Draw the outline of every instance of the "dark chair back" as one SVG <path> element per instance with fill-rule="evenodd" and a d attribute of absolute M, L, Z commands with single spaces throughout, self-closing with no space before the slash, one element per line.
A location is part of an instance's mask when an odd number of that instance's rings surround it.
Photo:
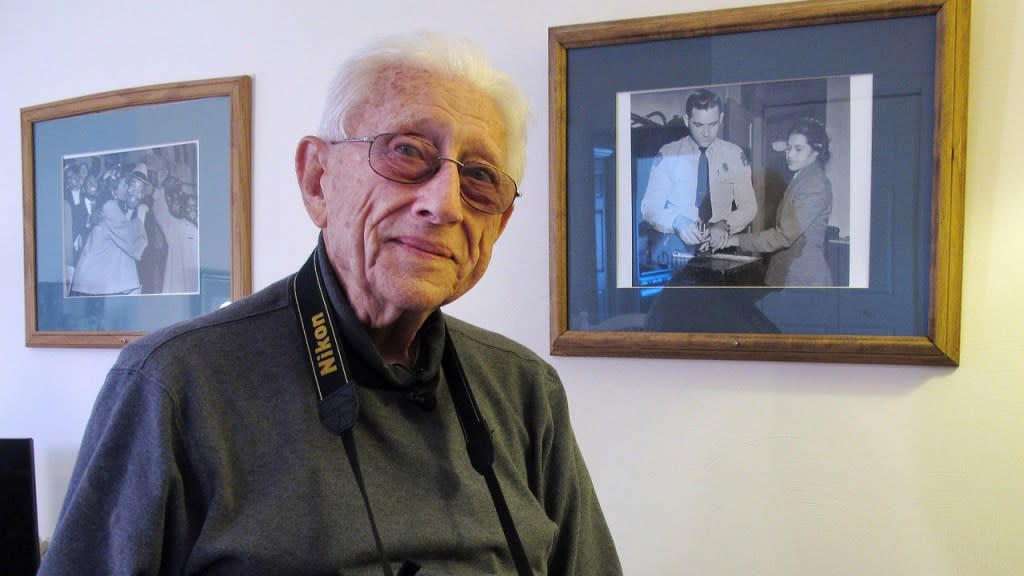
<path fill-rule="evenodd" d="M 28 576 L 36 574 L 40 559 L 38 532 L 33 449 L 32 439 L 0 439 L 0 560 L 0 573 L 11 576 Z"/>

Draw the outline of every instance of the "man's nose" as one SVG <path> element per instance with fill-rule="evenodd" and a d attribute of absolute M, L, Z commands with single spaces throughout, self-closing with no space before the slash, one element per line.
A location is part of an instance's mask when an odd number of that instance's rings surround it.
<path fill-rule="evenodd" d="M 418 215 L 428 218 L 433 224 L 444 224 L 462 221 L 464 207 L 462 201 L 459 168 L 458 162 L 450 158 L 440 157 L 441 165 L 437 173 L 429 180 L 420 185 L 417 195 L 415 210 Z"/>

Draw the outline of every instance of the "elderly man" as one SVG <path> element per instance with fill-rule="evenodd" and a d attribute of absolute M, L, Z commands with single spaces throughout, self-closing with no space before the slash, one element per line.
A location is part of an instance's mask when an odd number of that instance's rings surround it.
<path fill-rule="evenodd" d="M 109 376 L 87 430 L 64 509 L 40 574 L 102 573 L 107 574 L 620 574 L 618 559 L 568 419 L 565 393 L 554 370 L 530 351 L 502 337 L 444 315 L 438 308 L 467 292 L 485 273 L 492 247 L 511 217 L 524 157 L 526 104 L 507 76 L 491 69 L 476 49 L 427 36 L 388 41 L 346 63 L 331 89 L 320 133 L 301 140 L 294 163 L 307 213 L 322 232 L 317 248 L 299 273 L 213 314 L 152 334 L 125 348 Z"/>

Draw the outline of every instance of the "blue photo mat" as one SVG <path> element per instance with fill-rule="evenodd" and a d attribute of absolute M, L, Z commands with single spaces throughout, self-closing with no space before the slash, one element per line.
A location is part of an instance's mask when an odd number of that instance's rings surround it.
<path fill-rule="evenodd" d="M 569 330 L 615 330 L 689 332 L 923 336 L 927 334 L 932 226 L 932 160 L 935 90 L 935 16 L 919 16 L 607 46 L 568 49 L 567 57 L 567 241 Z M 616 93 L 680 86 L 699 86 L 871 73 L 875 81 L 872 120 L 870 269 L 869 288 L 688 288 L 657 291 L 615 287 L 616 254 L 606 247 L 615 245 L 615 183 L 614 162 L 605 161 L 599 170 L 594 167 L 615 148 Z M 668 311 L 674 317 L 651 322 L 652 305 L 659 296 L 671 299 L 656 306 L 659 316 Z"/>
<path fill-rule="evenodd" d="M 231 112 L 229 96 L 219 96 L 193 100 L 136 106 L 33 123 L 34 163 L 37 330 L 42 331 L 67 332 L 131 332 L 148 331 L 213 310 L 231 299 Z M 199 204 L 200 256 L 200 292 L 196 294 L 166 294 L 113 296 L 67 297 L 64 292 L 62 230 L 63 201 L 62 169 L 64 157 L 118 150 L 153 147 L 184 141 L 198 141 L 197 184 Z"/>

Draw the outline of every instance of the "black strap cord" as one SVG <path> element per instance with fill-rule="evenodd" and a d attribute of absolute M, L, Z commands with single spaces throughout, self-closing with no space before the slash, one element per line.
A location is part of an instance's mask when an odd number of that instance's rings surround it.
<path fill-rule="evenodd" d="M 349 379 L 342 343 L 336 332 L 333 311 L 325 296 L 317 249 L 293 278 L 292 287 L 296 311 L 304 337 L 317 392 L 319 417 L 323 425 L 342 438 L 346 454 L 361 494 L 375 542 L 382 571 L 385 576 L 394 576 L 379 533 L 361 471 L 352 428 L 356 422 L 359 406 L 355 382 Z M 442 368 L 445 374 L 473 468 L 484 477 L 519 576 L 533 576 L 523 546 L 493 468 L 494 450 L 490 432 L 474 399 L 450 337 L 446 332 Z M 415 562 L 404 562 L 397 576 L 412 576 L 421 568 Z"/>
<path fill-rule="evenodd" d="M 295 306 L 304 335 L 317 393 L 319 418 L 326 428 L 342 438 L 346 454 L 361 494 L 374 539 L 382 572 L 386 576 L 394 576 L 377 527 L 360 467 L 352 429 L 357 418 L 358 404 L 355 388 L 355 382 L 349 379 L 343 348 L 335 330 L 333 314 L 324 293 L 317 250 L 310 257 L 293 279 L 292 286 Z"/>
<path fill-rule="evenodd" d="M 523 576 L 531 576 L 532 572 L 519 536 L 493 467 L 494 453 L 493 442 L 488 428 L 476 403 L 450 337 L 446 330 L 446 339 L 442 363 L 449 385 L 449 389 L 467 445 L 467 450 L 473 468 L 484 477 L 496 510 L 518 575 Z"/>
<path fill-rule="evenodd" d="M 392 576 L 393 573 L 382 542 L 372 510 L 359 464 L 358 456 L 351 428 L 344 431 L 341 435 L 347 456 L 361 494 L 378 553 L 378 557 L 383 573 L 388 576 Z"/>

